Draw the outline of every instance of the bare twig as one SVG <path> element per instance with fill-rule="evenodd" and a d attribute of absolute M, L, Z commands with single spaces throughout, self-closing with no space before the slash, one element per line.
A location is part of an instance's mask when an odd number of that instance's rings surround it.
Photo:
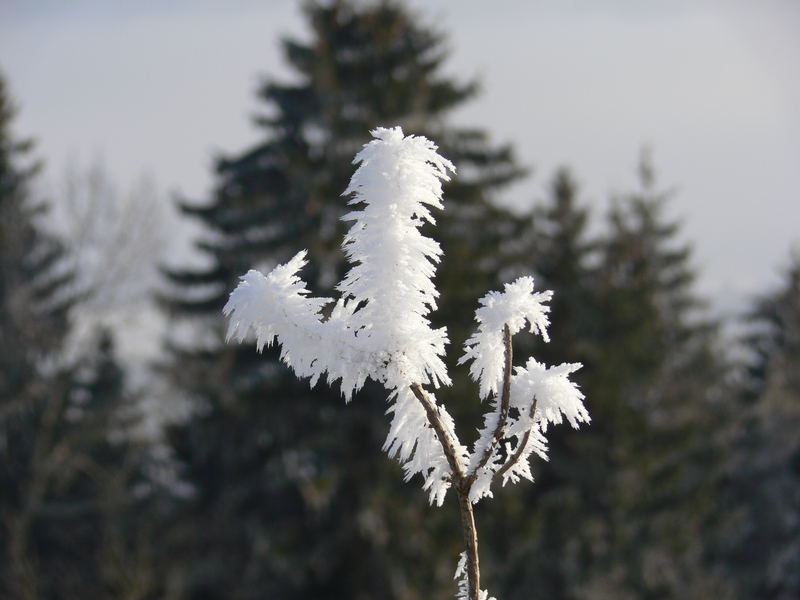
<path fill-rule="evenodd" d="M 524 452 L 530 438 L 532 429 L 528 429 L 519 443 L 514 453 L 500 469 L 494 473 L 493 478 L 500 477 L 516 464 L 520 459 Z M 529 413 L 529 417 L 532 421 L 535 414 L 537 403 L 536 397 L 534 399 Z"/>
<path fill-rule="evenodd" d="M 480 582 L 480 574 L 477 532 L 472 504 L 469 498 L 469 490 L 471 483 L 465 474 L 457 454 L 454 441 L 441 420 L 438 408 L 435 403 L 422 388 L 419 384 L 415 383 L 410 386 L 412 391 L 422 405 L 427 415 L 429 423 L 436 433 L 452 471 L 452 481 L 458 497 L 463 537 L 466 549 L 469 600 L 479 600 Z"/>
<path fill-rule="evenodd" d="M 466 549 L 469 600 L 479 600 L 480 586 L 480 573 L 477 531 L 474 518 L 473 507 L 469 497 L 468 489 L 463 486 L 458 486 L 457 491 L 462 527 L 462 533 Z"/>
<path fill-rule="evenodd" d="M 426 412 L 430 424 L 434 429 L 441 444 L 453 474 L 454 481 L 457 485 L 461 484 L 464 478 L 464 472 L 456 451 L 455 444 L 440 417 L 438 408 L 435 403 L 422 388 L 419 384 L 415 383 L 410 386 L 412 391 L 422 405 Z"/>
<path fill-rule="evenodd" d="M 509 327 L 506 323 L 503 330 L 505 351 L 503 356 L 505 360 L 501 401 L 499 409 L 499 417 L 491 441 L 487 446 L 479 463 L 475 468 L 467 477 L 467 484 L 470 488 L 477 477 L 477 472 L 484 467 L 490 459 L 493 454 L 495 449 L 505 435 L 505 429 L 509 413 L 511 380 L 513 356 L 512 351 L 512 338 Z"/>

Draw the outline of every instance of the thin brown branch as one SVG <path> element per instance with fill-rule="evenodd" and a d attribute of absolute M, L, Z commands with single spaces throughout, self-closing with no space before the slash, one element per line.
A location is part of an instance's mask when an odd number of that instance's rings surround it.
<path fill-rule="evenodd" d="M 505 435 L 505 428 L 507 423 L 510 405 L 510 397 L 511 379 L 513 358 L 512 347 L 512 338 L 509 327 L 506 323 L 503 330 L 505 351 L 504 354 L 504 369 L 501 402 L 499 409 L 499 417 L 494 430 L 491 442 L 486 447 L 480 461 L 476 467 L 467 477 L 467 486 L 470 488 L 477 477 L 477 473 L 488 463 L 496 448 Z"/>
<path fill-rule="evenodd" d="M 474 518 L 473 506 L 469 498 L 468 489 L 463 486 L 457 489 L 462 529 L 462 533 L 466 549 L 469 600 L 479 600 L 480 586 L 480 573 L 477 531 Z"/>
<path fill-rule="evenodd" d="M 454 442 L 444 425 L 440 417 L 438 409 L 434 402 L 422 388 L 419 384 L 415 383 L 410 386 L 412 391 L 422 405 L 426 412 L 430 424 L 435 431 L 440 442 L 453 474 L 454 483 L 458 486 L 461 485 L 464 478 L 464 472 L 456 450 Z"/>
<path fill-rule="evenodd" d="M 479 600 L 480 584 L 480 573 L 477 532 L 472 504 L 469 498 L 469 483 L 457 454 L 454 441 L 443 423 L 437 406 L 419 384 L 415 383 L 410 386 L 412 391 L 424 408 L 430 424 L 436 433 L 452 471 L 452 481 L 458 498 L 463 539 L 466 547 L 469 600 Z"/>
<path fill-rule="evenodd" d="M 533 428 L 527 430 L 514 453 L 500 469 L 494 473 L 493 478 L 500 477 L 516 464 L 522 456 L 529 441 L 532 429 Z M 537 403 L 536 397 L 534 399 L 529 413 L 529 417 L 532 421 L 535 414 Z"/>

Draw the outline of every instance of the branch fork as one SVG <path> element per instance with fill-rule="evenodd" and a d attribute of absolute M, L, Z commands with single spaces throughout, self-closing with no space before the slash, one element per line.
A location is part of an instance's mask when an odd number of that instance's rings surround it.
<path fill-rule="evenodd" d="M 342 218 L 353 223 L 342 245 L 351 268 L 337 287 L 340 299 L 313 298 L 298 273 L 306 263 L 305 250 L 265 275 L 253 269 L 243 276 L 222 312 L 229 317 L 228 337 L 241 341 L 252 332 L 259 349 L 279 342 L 282 360 L 313 385 L 324 375 L 330 384 L 339 379 L 344 397 L 349 400 L 369 378 L 381 383 L 389 392 L 391 422 L 384 450 L 402 464 L 407 478 L 421 474 L 431 503 L 441 505 L 450 486 L 457 494 L 466 553 L 458 571 L 460 600 L 487 600 L 487 593 L 480 590 L 479 545 L 472 504 L 490 495 L 494 479 L 532 479 L 527 457 L 533 452 L 546 456 L 543 432 L 547 422 L 559 424 L 564 416 L 574 427 L 589 420 L 579 390 L 567 377 L 581 365 L 544 366 L 530 358 L 525 366 L 513 369 L 512 336 L 526 327 L 546 340 L 551 292 L 534 292 L 533 279 L 525 276 L 505 286 L 504 292 L 488 292 L 475 313 L 478 329 L 466 343 L 460 364 L 471 361 L 470 374 L 479 383 L 481 399 L 493 398 L 480 435 L 471 452 L 459 441 L 451 415 L 424 387 L 451 384 L 443 359 L 448 338 L 445 329 L 432 329 L 427 315 L 435 308 L 438 294 L 432 279 L 442 252 L 438 244 L 418 231 L 425 222 L 434 222 L 429 208 L 442 208 L 442 184 L 456 168 L 438 154 L 436 146 L 424 137 L 404 136 L 400 127 L 372 131 L 373 138 L 355 158 L 358 167 L 344 195 L 350 196 L 349 203 L 363 206 Z M 514 437 L 517 446 L 500 461 L 497 450 L 506 439 L 506 449 Z M 324 317 L 331 302 L 334 310 Z"/>

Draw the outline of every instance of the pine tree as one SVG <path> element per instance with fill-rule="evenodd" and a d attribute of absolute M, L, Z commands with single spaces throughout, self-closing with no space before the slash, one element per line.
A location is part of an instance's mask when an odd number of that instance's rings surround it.
<path fill-rule="evenodd" d="M 680 596 L 701 598 L 723 590 L 721 583 L 707 573 L 706 556 L 700 540 L 714 507 L 720 460 L 720 447 L 714 440 L 724 428 L 725 405 L 720 395 L 725 365 L 717 344 L 716 325 L 704 316 L 703 306 L 694 290 L 690 247 L 678 241 L 680 223 L 668 221 L 663 214 L 670 194 L 657 190 L 650 162 L 645 155 L 640 165 L 640 190 L 616 201 L 609 215 L 610 230 L 603 244 L 597 282 L 599 298 L 595 354 L 587 363 L 586 392 L 595 394 L 597 417 L 591 435 L 599 436 L 595 462 L 589 469 L 594 499 L 585 495 L 583 524 L 582 593 L 588 597 L 645 598 Z"/>
<path fill-rule="evenodd" d="M 719 560 L 724 575 L 739 583 L 738 598 L 790 599 L 800 596 L 800 443 L 800 289 L 800 257 L 795 255 L 780 289 L 759 299 L 749 318 L 753 331 L 745 342 L 752 355 L 748 371 L 742 382 L 741 402 L 730 441 L 732 451 L 729 463 L 719 535 Z"/>
<path fill-rule="evenodd" d="M 490 203 L 491 194 L 521 174 L 508 147 L 491 148 L 483 131 L 448 128 L 446 114 L 476 93 L 475 83 L 460 84 L 440 75 L 445 53 L 442 35 L 426 27 L 398 3 L 307 2 L 303 8 L 313 36 L 310 42 L 284 41 L 284 54 L 297 77 L 291 86 L 268 80 L 259 91 L 267 112 L 256 121 L 265 141 L 237 156 L 218 161 L 218 184 L 210 204 L 182 204 L 185 213 L 201 220 L 212 234 L 197 246 L 208 257 L 209 269 L 168 271 L 177 292 L 165 301 L 177 322 L 183 321 L 205 344 L 173 344 L 172 380 L 203 408 L 187 426 L 172 431 L 173 444 L 197 492 L 176 535 L 186 541 L 186 584 L 190 597 L 372 598 L 408 598 L 418 591 L 427 596 L 437 583 L 429 580 L 431 571 L 445 587 L 452 574 L 448 560 L 438 571 L 430 566 L 447 537 L 437 535 L 437 520 L 428 528 L 408 533 L 406 525 L 428 510 L 415 491 L 397 480 L 396 469 L 373 457 L 386 436 L 383 392 L 368 388 L 359 401 L 365 410 L 342 412 L 337 394 L 321 388 L 310 390 L 280 365 L 275 351 L 260 355 L 248 347 L 222 347 L 222 306 L 237 277 L 256 264 L 285 262 L 299 246 L 308 248 L 311 267 L 303 276 L 316 291 L 324 294 L 342 275 L 343 257 L 338 249 L 344 208 L 340 197 L 352 172 L 351 159 L 374 126 L 389 124 L 438 139 L 442 153 L 469 175 L 447 189 L 448 205 L 437 236 L 448 254 L 437 281 L 450 301 L 438 310 L 450 327 L 452 344 L 461 344 L 471 328 L 473 301 L 495 283 L 494 265 L 477 263 L 486 245 L 493 247 L 516 226 L 514 218 Z"/>
<path fill-rule="evenodd" d="M 32 583 L 27 562 L 29 518 L 23 513 L 28 502 L 25 484 L 28 464 L 15 460 L 18 452 L 33 452 L 34 438 L 28 435 L 16 440 L 15 432 L 31 415 L 35 399 L 48 394 L 47 384 L 42 374 L 47 362 L 57 356 L 66 331 L 69 304 L 63 293 L 69 279 L 68 273 L 59 277 L 57 268 L 62 258 L 61 246 L 37 227 L 36 219 L 46 207 L 32 202 L 30 186 L 39 165 L 27 158 L 32 142 L 16 140 L 10 130 L 15 111 L 4 81 L 0 78 L 0 408 L 0 442 L 1 446 L 0 473 L 3 481 L 2 530 L 3 579 L 9 594 L 16 592 L 23 598 L 27 586 Z M 25 539 L 14 542 L 16 525 Z"/>
<path fill-rule="evenodd" d="M 547 202 L 535 210 L 531 232 L 530 268 L 554 290 L 553 320 L 564 325 L 564 337 L 535 350 L 555 363 L 569 355 L 585 364 L 575 378 L 590 400 L 593 424 L 577 437 L 564 430 L 552 434 L 553 458 L 537 475 L 537 496 L 518 506 L 512 498 L 504 499 L 510 519 L 528 513 L 528 542 L 507 552 L 504 598 L 646 598 L 684 596 L 700 598 L 727 590 L 711 572 L 701 540 L 709 527 L 724 446 L 714 433 L 725 431 L 722 380 L 724 365 L 717 348 L 715 324 L 704 317 L 703 307 L 694 290 L 690 248 L 679 240 L 680 224 L 665 217 L 670 194 L 656 188 L 652 169 L 645 156 L 640 166 L 640 189 L 616 198 L 609 213 L 607 231 L 598 240 L 588 237 L 588 211 L 579 205 L 576 183 L 564 170 L 555 175 Z"/>
<path fill-rule="evenodd" d="M 581 513 L 582 493 L 592 495 L 584 466 L 598 450 L 597 437 L 591 426 L 577 436 L 564 427 L 550 433 L 551 461 L 537 469 L 536 486 L 510 494 L 497 494 L 497 501 L 503 503 L 502 516 L 493 520 L 491 528 L 498 564 L 495 568 L 504 571 L 500 579 L 505 589 L 497 595 L 503 598 L 531 598 L 566 597 L 573 574 L 569 572 L 568 558 L 574 543 L 574 522 Z M 522 355 L 531 353 L 550 363 L 573 361 L 589 364 L 591 357 L 598 299 L 593 285 L 594 273 L 592 261 L 596 260 L 597 243 L 589 237 L 588 228 L 590 213 L 581 201 L 578 183 L 567 168 L 555 171 L 548 188 L 548 195 L 536 205 L 518 240 L 517 254 L 520 272 L 533 273 L 538 288 L 554 290 L 551 306 L 551 321 L 559 324 L 559 336 L 546 343 L 540 343 L 528 348 L 532 339 L 521 337 L 516 345 Z M 586 382 L 585 374 L 580 371 L 575 374 L 576 381 Z M 510 538 L 519 540 L 511 548 L 505 541 Z M 588 487 L 581 491 L 580 482 Z"/>
<path fill-rule="evenodd" d="M 67 315 L 70 303 L 64 292 L 72 275 L 62 268 L 63 251 L 57 241 L 43 232 L 36 221 L 47 208 L 45 204 L 32 201 L 30 186 L 41 165 L 27 157 L 32 146 L 32 141 L 15 139 L 11 130 L 15 110 L 4 81 L 0 76 L 0 294 L 2 326 L 0 332 L 0 397 L 7 401 L 22 394 L 40 361 L 56 354 L 67 330 Z"/>
<path fill-rule="evenodd" d="M 532 270 L 538 276 L 541 287 L 555 291 L 551 312 L 553 322 L 564 323 L 559 339 L 541 347 L 542 356 L 548 355 L 548 360 L 559 361 L 565 356 L 571 356 L 573 360 L 583 360 L 590 351 L 585 346 L 593 318 L 590 313 L 593 302 L 591 298 L 591 283 L 593 276 L 591 261 L 597 250 L 597 243 L 588 237 L 589 209 L 579 203 L 580 189 L 574 177 L 568 169 L 560 168 L 553 177 L 550 186 L 550 193 L 546 203 L 536 207 L 532 220 L 532 232 L 527 236 L 532 242 L 532 248 L 527 252 Z"/>
<path fill-rule="evenodd" d="M 38 165 L 28 158 L 31 142 L 16 142 L 10 129 L 14 111 L 3 81 L 0 77 L 0 489 L 0 597 L 21 599 L 101 597 L 107 593 L 114 578 L 109 571 L 118 555 L 106 550 L 120 537 L 112 533 L 111 515 L 121 520 L 131 504 L 131 482 L 139 467 L 131 462 L 127 443 L 112 440 L 113 427 L 121 427 L 120 412 L 127 400 L 122 369 L 115 359 L 110 334 L 99 334 L 95 344 L 75 358 L 67 358 L 65 347 L 69 332 L 69 313 L 76 300 L 73 275 L 61 243 L 43 229 L 38 219 L 48 206 L 34 201 L 32 186 Z M 113 486 L 122 490 L 114 501 L 108 496 Z M 117 571 L 131 571 L 132 564 Z"/>

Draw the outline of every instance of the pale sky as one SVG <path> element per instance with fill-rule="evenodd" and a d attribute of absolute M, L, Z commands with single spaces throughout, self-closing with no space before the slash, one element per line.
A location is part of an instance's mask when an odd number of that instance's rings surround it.
<path fill-rule="evenodd" d="M 740 308 L 749 296 L 775 284 L 791 248 L 800 242 L 800 1 L 673 1 L 649 2 L 587 0 L 478 2 L 413 0 L 423 17 L 448 34 L 452 56 L 445 70 L 460 77 L 480 76 L 483 96 L 454 114 L 455 121 L 488 129 L 494 140 L 513 142 L 523 163 L 534 168 L 533 176 L 510 191 L 505 201 L 522 204 L 541 197 L 555 166 L 565 164 L 573 168 L 593 209 L 602 212 L 611 193 L 632 188 L 637 155 L 643 146 L 651 147 L 662 183 L 679 189 L 670 213 L 685 220 L 684 237 L 694 243 L 700 288 L 723 311 Z M 113 176 L 125 184 L 148 172 L 162 188 L 203 199 L 211 186 L 211 159 L 217 152 L 238 153 L 260 138 L 248 119 L 260 109 L 253 94 L 262 76 L 288 76 L 277 43 L 280 35 L 306 35 L 297 2 L 184 0 L 127 2 L 103 0 L 0 0 L 0 65 L 21 108 L 15 132 L 35 137 L 52 179 L 74 158 L 87 162 L 100 154 Z"/>

